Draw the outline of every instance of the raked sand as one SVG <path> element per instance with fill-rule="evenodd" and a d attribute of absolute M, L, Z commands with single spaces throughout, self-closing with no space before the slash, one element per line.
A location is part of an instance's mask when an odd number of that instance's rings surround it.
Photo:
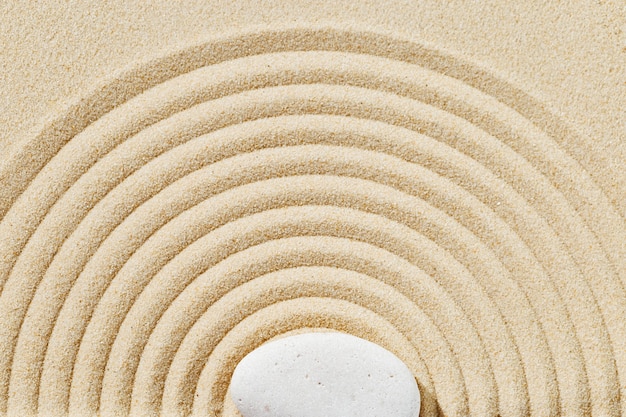
<path fill-rule="evenodd" d="M 139 58 L 95 82 L 43 116 L 18 115 L 18 109 L 35 109 L 28 99 L 11 104 L 6 129 L 22 134 L 6 139 L 0 161 L 0 416 L 149 416 L 237 416 L 228 392 L 233 369 L 245 355 L 268 340 L 311 331 L 341 331 L 377 343 L 403 360 L 419 383 L 422 416 L 626 416 L 626 172 L 626 136 L 620 136 L 619 82 L 606 98 L 603 117 L 588 123 L 573 110 L 559 115 L 534 93 L 539 87 L 504 76 L 500 68 L 383 25 L 276 21 L 272 24 L 248 26 L 235 21 L 227 34 L 209 33 Z M 576 97 L 575 84 L 564 82 L 565 96 Z M 325 6 L 345 17 L 341 3 Z M 615 78 L 592 73 L 591 81 Z M 38 21 L 24 8 L 24 18 Z M 22 65 L 7 59 L 10 68 Z"/>

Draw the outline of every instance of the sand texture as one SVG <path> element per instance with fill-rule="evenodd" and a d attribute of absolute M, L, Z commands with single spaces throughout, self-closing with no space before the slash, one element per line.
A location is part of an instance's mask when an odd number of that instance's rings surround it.
<path fill-rule="evenodd" d="M 341 331 L 375 342 L 401 358 L 415 376 L 422 394 L 421 416 L 626 416 L 626 136 L 615 135 L 624 119 L 616 89 L 606 97 L 605 117 L 584 128 L 585 120 L 557 114 L 530 90 L 490 65 L 398 31 L 376 27 L 305 22 L 248 27 L 238 22 L 225 34 L 212 33 L 137 59 L 76 93 L 44 118 L 13 115 L 6 128 L 22 134 L 6 140 L 0 159 L 0 416 L 238 416 L 227 390 L 237 361 L 268 340 L 308 331 Z"/>

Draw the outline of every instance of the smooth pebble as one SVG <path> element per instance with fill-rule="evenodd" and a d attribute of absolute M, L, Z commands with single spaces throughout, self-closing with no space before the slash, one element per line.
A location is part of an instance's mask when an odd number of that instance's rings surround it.
<path fill-rule="evenodd" d="M 360 338 L 343 333 L 321 332 L 296 335 L 269 342 L 248 354 L 237 366 L 232 377 L 230 391 L 233 400 L 243 417 L 418 417 L 420 405 L 420 394 L 414 377 L 404 363 L 393 354 L 380 346 Z"/>

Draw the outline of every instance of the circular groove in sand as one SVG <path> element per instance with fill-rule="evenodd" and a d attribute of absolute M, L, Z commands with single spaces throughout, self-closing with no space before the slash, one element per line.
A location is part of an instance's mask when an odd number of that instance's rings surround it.
<path fill-rule="evenodd" d="M 454 328 L 434 306 L 424 310 L 415 302 L 442 335 L 451 352 L 447 363 L 412 341 L 429 375 L 419 374 L 427 388 L 423 411 L 478 415 L 585 414 L 619 415 L 626 389 L 626 329 L 619 325 L 626 313 L 625 220 L 582 166 L 569 155 L 562 127 L 512 87 L 461 61 L 415 44 L 371 34 L 343 32 L 329 29 L 254 33 L 191 48 L 118 76 L 15 150 L 0 166 L 2 196 L 0 234 L 10 238 L 0 244 L 0 312 L 9 319 L 0 331 L 0 411 L 15 415 L 26 413 L 144 413 L 143 408 L 162 397 L 163 411 L 221 411 L 232 361 L 223 367 L 220 357 L 242 357 L 225 341 L 200 375 L 196 356 L 213 354 L 191 350 L 185 360 L 171 355 L 194 340 L 193 331 L 170 328 L 181 342 L 149 372 L 141 365 L 156 354 L 162 317 L 177 321 L 168 308 L 216 266 L 193 270 L 201 255 L 219 264 L 277 239 L 301 239 L 320 244 L 318 234 L 372 244 L 425 272 L 417 281 L 439 288 L 465 324 Z M 288 228 L 275 221 L 266 229 L 260 220 L 303 210 L 305 205 L 316 207 L 317 221 L 296 215 Z M 280 308 L 282 301 L 266 307 L 267 320 L 286 323 L 294 314 Z M 169 376 L 194 365 L 197 377 L 169 383 Z M 229 232 L 231 243 L 220 249 L 202 241 Z M 211 225 L 197 222 L 217 201 L 222 207 Z M 159 289 L 184 271 L 181 265 L 191 268 L 186 284 Z M 242 333 L 262 344 L 268 329 L 261 326 Z M 313 309 L 299 327 L 324 324 Z M 351 308 L 338 330 L 365 331 L 350 323 Z M 323 278 L 312 283 L 310 298 L 324 293 Z M 135 397 L 137 377 L 154 391 Z M 392 327 L 401 327 L 406 313 L 388 316 Z M 307 267 L 320 267 L 314 245 Z M 401 295 L 388 296 L 389 305 L 408 303 Z M 386 234 L 377 227 L 396 229 L 395 223 L 408 231 Z M 496 99 L 479 91 L 491 92 L 494 84 L 502 89 Z M 276 41 L 247 48 L 241 47 L 259 39 Z M 137 324 L 149 318 L 154 324 L 139 332 Z M 246 291 L 243 284 L 223 297 Z M 458 347 L 464 336 L 475 341 Z M 240 50 L 250 51 L 250 57 L 238 56 Z M 197 402 L 190 390 L 201 394 Z"/>
<path fill-rule="evenodd" d="M 172 361 L 172 354 L 180 343 L 182 334 L 176 328 L 189 328 L 219 293 L 220 281 L 232 288 L 258 276 L 283 269 L 290 269 L 307 266 L 312 255 L 318 260 L 317 264 L 332 268 L 355 270 L 365 275 L 381 277 L 382 281 L 398 288 L 407 296 L 428 301 L 429 296 L 440 301 L 436 303 L 425 303 L 424 308 L 437 308 L 440 314 L 429 314 L 435 321 L 451 323 L 447 309 L 453 311 L 453 316 L 468 332 L 472 341 L 476 340 L 472 336 L 475 332 L 462 314 L 440 287 L 433 284 L 434 292 L 422 293 L 429 290 L 418 286 L 412 278 L 419 275 L 427 280 L 428 276 L 409 263 L 385 251 L 369 245 L 346 239 L 319 236 L 315 237 L 301 237 L 281 239 L 258 245 L 231 256 L 204 273 L 184 290 L 182 294 L 168 308 L 154 330 L 145 349 L 147 358 L 142 355 L 134 384 L 133 401 L 139 403 L 138 408 L 160 406 L 161 384 L 154 387 L 154 380 L 163 381 Z M 473 352 L 478 356 L 482 355 L 479 341 Z M 160 339 L 169 341 L 167 347 L 156 341 Z M 221 303 L 229 306 L 225 299 Z"/>
<path fill-rule="evenodd" d="M 119 368 L 119 367 L 125 359 L 122 358 L 126 357 L 126 355 L 122 355 L 118 358 L 120 359 L 114 362 L 117 364 L 112 366 L 110 362 L 109 361 L 109 366 L 112 370 L 111 375 L 110 373 L 111 378 L 116 372 L 115 370 Z M 119 374 L 116 378 L 115 376 L 114 378 L 117 384 L 119 380 L 121 378 L 122 378 Z M 129 355 L 131 356 L 127 359 L 132 362 L 133 360 L 132 356 L 136 356 L 134 355 Z M 127 333 L 128 333 L 128 331 L 124 332 L 120 330 L 120 334 Z M 230 305 L 233 303 L 225 303 L 227 304 L 222 304 L 225 305 Z M 126 328 L 127 331 L 130 327 L 130 326 Z M 120 340 L 116 340 L 116 345 L 117 343 Z M 118 346 L 114 346 L 114 351 L 115 349 Z M 127 349 L 121 348 L 125 351 Z M 106 374 L 105 376 L 105 382 L 106 380 Z M 132 384 L 132 380 L 131 378 L 131 382 Z"/>

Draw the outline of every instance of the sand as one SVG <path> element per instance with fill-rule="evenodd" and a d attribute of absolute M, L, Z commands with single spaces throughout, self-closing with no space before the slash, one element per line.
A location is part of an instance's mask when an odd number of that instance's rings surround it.
<path fill-rule="evenodd" d="M 402 358 L 416 378 L 422 395 L 421 416 L 626 416 L 626 143 L 624 105 L 624 41 L 616 30 L 623 18 L 614 4 L 565 8 L 524 9 L 503 17 L 507 2 L 496 2 L 480 27 L 464 27 L 461 11 L 478 13 L 468 5 L 449 6 L 457 13 L 441 15 L 443 6 L 391 3 L 383 14 L 373 1 L 352 9 L 338 1 L 321 5 L 336 21 L 322 21 L 309 6 L 242 3 L 239 10 L 215 1 L 219 26 L 192 34 L 171 22 L 196 22 L 211 11 L 160 4 L 163 19 L 135 4 L 125 9 L 131 22 L 144 21 L 139 27 L 102 16 L 120 16 L 123 5 L 90 5 L 91 16 L 82 9 L 6 6 L 3 22 L 17 22 L 0 37 L 10 46 L 2 59 L 8 77 L 0 83 L 7 101 L 0 164 L 0 416 L 174 415 L 237 416 L 228 392 L 231 374 L 241 357 L 271 339 L 309 331 L 342 331 L 377 343 Z M 579 39 L 549 38 L 550 26 L 576 27 L 584 17 L 591 29 Z M 431 27 L 448 26 L 448 42 L 429 38 L 410 21 L 420 11 L 428 12 L 417 21 Z M 522 33 L 535 33 L 545 44 L 520 40 L 517 19 L 528 25 Z M 596 34 L 603 33 L 614 43 L 594 50 Z M 17 41 L 18 28 L 36 24 L 30 35 Z M 577 44 L 586 56 L 574 65 L 571 52 Z M 167 45 L 160 44 L 163 34 L 180 34 Z M 20 56 L 38 63 L 25 71 Z M 456 30 L 469 36 L 451 45 Z M 531 24 L 526 18 L 541 11 L 541 19 Z M 48 36 L 51 50 L 36 40 Z"/>

